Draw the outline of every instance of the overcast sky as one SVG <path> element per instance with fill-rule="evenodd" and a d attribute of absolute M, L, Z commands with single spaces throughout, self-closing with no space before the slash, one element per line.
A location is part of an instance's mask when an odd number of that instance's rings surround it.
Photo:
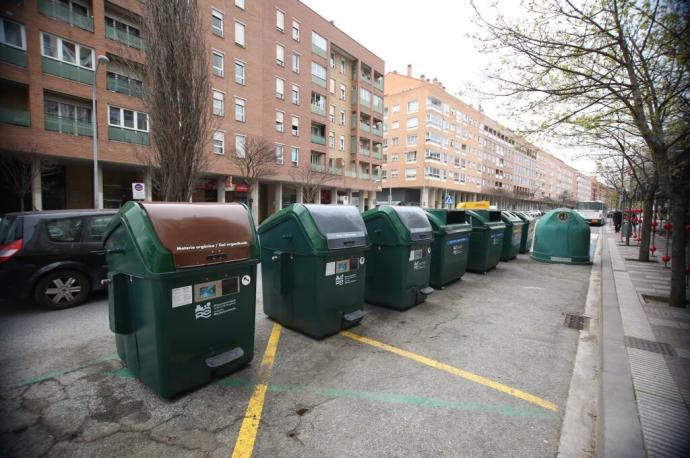
<path fill-rule="evenodd" d="M 469 0 L 355 0 L 339 1 L 327 0 L 301 0 L 328 20 L 333 20 L 339 28 L 383 59 L 386 66 L 386 72 L 395 70 L 404 74 L 407 64 L 413 65 L 413 76 L 418 77 L 423 74 L 428 78 L 438 78 L 445 86 L 448 93 L 459 94 L 462 100 L 476 106 L 480 102 L 486 114 L 509 127 L 514 127 L 517 123 L 502 112 L 500 106 L 505 100 L 480 100 L 474 97 L 470 89 L 473 84 L 479 86 L 487 84 L 482 71 L 488 61 L 489 57 L 478 52 L 472 39 L 468 38 L 467 34 L 477 32 L 472 20 L 474 13 Z M 593 172 L 595 168 L 594 162 L 586 158 L 577 158 L 575 154 L 548 143 L 541 143 L 546 149 L 575 167 L 586 172 Z M 513 0 L 503 3 L 510 6 L 502 11 L 507 14 L 519 14 L 520 2 Z"/>

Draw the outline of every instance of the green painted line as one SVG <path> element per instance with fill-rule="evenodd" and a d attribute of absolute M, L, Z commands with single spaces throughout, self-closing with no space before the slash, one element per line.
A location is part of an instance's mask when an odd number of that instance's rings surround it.
<path fill-rule="evenodd" d="M 108 356 L 88 361 L 65 369 L 54 371 L 38 376 L 25 379 L 20 382 L 17 386 L 19 387 L 33 384 L 57 377 L 95 364 L 120 359 L 116 353 Z"/>

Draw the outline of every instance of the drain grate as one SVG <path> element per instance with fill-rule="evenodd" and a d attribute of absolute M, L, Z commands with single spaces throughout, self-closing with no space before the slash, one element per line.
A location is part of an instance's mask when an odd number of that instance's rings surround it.
<path fill-rule="evenodd" d="M 588 323 L 589 318 L 581 315 L 577 315 L 569 313 L 565 315 L 564 326 L 572 329 L 581 330 L 585 329 L 585 328 Z"/>
<path fill-rule="evenodd" d="M 632 348 L 638 349 L 670 356 L 675 356 L 675 353 L 673 349 L 669 344 L 661 342 L 652 341 L 644 339 L 633 337 L 625 336 L 624 341 L 626 346 Z"/>

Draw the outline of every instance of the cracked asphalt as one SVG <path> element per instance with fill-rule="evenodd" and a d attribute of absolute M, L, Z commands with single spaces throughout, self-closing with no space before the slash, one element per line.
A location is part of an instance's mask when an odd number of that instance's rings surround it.
<path fill-rule="evenodd" d="M 254 447 L 254 456 L 555 456 L 576 349 L 577 331 L 563 327 L 564 314 L 583 312 L 590 267 L 540 264 L 522 255 L 485 275 L 466 274 L 461 281 L 433 293 L 426 302 L 403 313 L 367 305 L 364 321 L 350 331 L 526 392 L 556 404 L 556 413 L 489 387 L 340 335 L 317 341 L 283 328 Z M 258 369 L 273 323 L 263 314 L 259 287 L 254 363 L 226 378 L 173 401 L 162 400 L 131 376 L 116 355 L 114 338 L 108 327 L 107 299 L 102 293 L 81 307 L 55 312 L 44 311 L 28 304 L 0 304 L 0 455 L 10 457 L 113 456 L 230 456 L 258 375 Z"/>

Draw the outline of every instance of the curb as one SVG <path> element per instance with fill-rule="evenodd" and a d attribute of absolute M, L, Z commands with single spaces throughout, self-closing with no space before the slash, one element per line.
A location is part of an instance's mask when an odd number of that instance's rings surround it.
<path fill-rule="evenodd" d="M 600 356 L 599 342 L 601 334 L 602 278 L 602 259 L 601 255 L 604 233 L 603 229 L 598 236 L 589 283 L 585 306 L 584 315 L 590 319 L 587 327 L 579 332 L 579 336 L 575 360 L 566 403 L 557 456 L 562 457 L 590 457 L 596 455 L 596 421 L 598 413 L 599 386 L 598 379 L 598 371 Z"/>

